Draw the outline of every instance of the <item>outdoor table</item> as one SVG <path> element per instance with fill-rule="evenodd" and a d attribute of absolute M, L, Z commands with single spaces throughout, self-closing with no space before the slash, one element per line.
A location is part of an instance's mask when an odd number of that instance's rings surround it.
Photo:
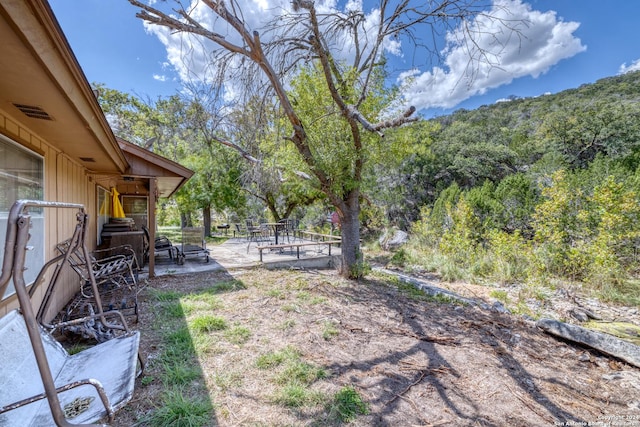
<path fill-rule="evenodd" d="M 284 228 L 286 224 L 284 223 L 277 222 L 275 223 L 264 223 L 260 225 L 262 225 L 271 227 L 274 233 L 275 241 L 275 245 L 279 244 L 279 238 L 280 230 Z"/>

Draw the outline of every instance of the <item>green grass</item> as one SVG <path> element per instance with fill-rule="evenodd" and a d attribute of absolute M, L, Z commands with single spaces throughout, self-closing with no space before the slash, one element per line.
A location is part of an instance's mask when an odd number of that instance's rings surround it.
<path fill-rule="evenodd" d="M 286 296 L 282 290 L 276 289 L 271 289 L 266 292 L 266 294 L 267 296 L 273 298 L 279 299 L 283 299 L 287 297 Z"/>
<path fill-rule="evenodd" d="M 362 398 L 358 392 L 351 386 L 344 386 L 339 392 L 335 394 L 329 406 L 328 410 L 330 417 L 334 417 L 344 423 L 354 422 L 358 415 L 365 415 L 369 413 L 369 408 L 367 403 Z"/>
<path fill-rule="evenodd" d="M 491 297 L 505 304 L 507 304 L 509 300 L 507 291 L 502 290 L 491 290 L 489 294 L 490 296 Z"/>
<path fill-rule="evenodd" d="M 201 333 L 206 333 L 210 332 L 223 330 L 227 328 L 226 321 L 222 318 L 217 316 L 207 315 L 202 315 L 204 316 L 197 317 L 190 322 L 192 327 L 194 331 Z"/>
<path fill-rule="evenodd" d="M 182 295 L 182 293 L 175 291 L 161 291 L 151 288 L 148 289 L 153 299 L 159 302 L 178 301 Z"/>
<path fill-rule="evenodd" d="M 383 273 L 375 273 L 376 276 L 390 285 L 395 287 L 404 295 L 410 299 L 418 301 L 428 301 L 443 304 L 465 305 L 463 302 L 459 301 L 452 297 L 443 293 L 430 294 L 415 286 L 402 280 L 398 277 Z"/>
<path fill-rule="evenodd" d="M 160 332 L 159 355 L 147 365 L 147 375 L 142 380 L 143 385 L 159 382 L 165 390 L 155 410 L 142 417 L 138 424 L 159 427 L 202 427 L 211 425 L 211 421 L 215 418 L 214 407 L 210 400 L 207 390 L 200 385 L 206 383 L 198 360 L 197 352 L 207 348 L 210 339 L 207 331 L 218 328 L 222 319 L 211 315 L 196 316 L 188 325 L 186 321 L 186 315 L 202 307 L 208 308 L 215 299 L 207 300 L 206 294 L 202 304 L 189 304 L 189 301 L 197 301 L 197 296 L 183 294 L 176 291 L 160 291 L 149 289 L 150 294 L 156 305 L 155 312 L 156 316 L 154 324 Z"/>
<path fill-rule="evenodd" d="M 201 310 L 216 310 L 222 308 L 223 305 L 219 297 L 214 293 L 206 291 L 197 295 L 188 295 L 181 299 L 182 304 L 185 308 L 188 307 L 190 312 Z"/>
<path fill-rule="evenodd" d="M 169 364 L 180 363 L 186 358 L 192 357 L 195 358 L 195 351 L 189 329 L 185 326 L 166 332 L 163 338 L 164 349 L 160 355 L 159 358 L 161 362 Z"/>
<path fill-rule="evenodd" d="M 323 393 L 317 391 L 311 390 L 306 386 L 298 384 L 287 384 L 277 392 L 273 399 L 275 403 L 292 408 L 299 408 L 304 406 L 321 404 L 327 399 Z"/>
<path fill-rule="evenodd" d="M 194 365 L 187 360 L 179 361 L 174 360 L 170 363 L 165 363 L 163 367 L 164 368 L 164 372 L 162 376 L 162 380 L 165 385 L 172 385 L 179 386 L 188 385 L 200 378 L 202 374 L 199 367 Z"/>
<path fill-rule="evenodd" d="M 160 309 L 160 314 L 166 321 L 172 319 L 177 319 L 175 320 L 183 319 L 187 313 L 186 314 L 183 305 L 178 301 L 176 302 L 172 302 L 162 305 Z"/>
<path fill-rule="evenodd" d="M 137 425 L 150 425 L 156 427 L 199 427 L 210 426 L 214 415 L 214 407 L 208 399 L 194 396 L 188 396 L 185 390 L 178 388 L 168 389 L 164 394 L 156 410 L 142 419 Z"/>
<path fill-rule="evenodd" d="M 285 361 L 287 356 L 282 350 L 281 352 L 270 352 L 259 356 L 256 361 L 256 366 L 260 369 L 270 369 L 280 365 Z"/>
<path fill-rule="evenodd" d="M 316 381 L 328 377 L 325 369 L 304 361 L 299 351 L 289 346 L 281 350 L 264 353 L 257 357 L 255 364 L 260 370 L 273 371 L 272 380 L 279 386 L 272 397 L 274 403 L 292 408 L 299 408 L 305 406 L 313 406 L 326 403 L 328 399 L 324 393 L 312 389 L 311 387 Z"/>
<path fill-rule="evenodd" d="M 601 300 L 618 304 L 630 306 L 636 306 L 640 305 L 640 280 L 627 280 L 615 285 L 607 285 L 601 286 L 594 292 Z"/>
<path fill-rule="evenodd" d="M 299 355 L 296 357 L 289 357 L 285 359 L 285 363 L 282 364 L 282 368 L 275 378 L 276 383 L 282 385 L 294 384 L 309 385 L 316 381 L 327 377 L 326 371 L 322 368 L 316 366 L 301 360 Z"/>
<path fill-rule="evenodd" d="M 79 353 L 86 349 L 90 348 L 90 346 L 85 344 L 77 343 L 76 343 L 65 349 L 71 355 L 73 355 Z"/>
<path fill-rule="evenodd" d="M 246 289 L 246 285 L 242 281 L 234 279 L 229 280 L 217 282 L 208 288 L 203 292 L 208 293 L 212 293 L 216 294 L 221 293 L 241 290 Z"/>

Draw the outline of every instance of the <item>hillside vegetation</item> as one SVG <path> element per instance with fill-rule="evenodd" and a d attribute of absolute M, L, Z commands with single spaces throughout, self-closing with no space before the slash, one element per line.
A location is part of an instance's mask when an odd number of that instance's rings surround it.
<path fill-rule="evenodd" d="M 640 288 L 637 280 L 640 216 L 640 72 L 605 79 L 557 94 L 525 99 L 512 99 L 471 111 L 461 110 L 450 115 L 423 122 L 398 133 L 395 137 L 414 138 L 418 150 L 400 162 L 398 169 L 391 172 L 396 185 L 393 189 L 388 185 L 389 177 L 376 179 L 378 202 L 388 207 L 388 217 L 397 219 L 397 226 L 411 230 L 411 243 L 393 256 L 394 263 L 439 271 L 445 279 L 488 280 L 501 283 L 522 283 L 547 286 L 568 282 L 580 284 L 608 300 L 640 303 Z"/>

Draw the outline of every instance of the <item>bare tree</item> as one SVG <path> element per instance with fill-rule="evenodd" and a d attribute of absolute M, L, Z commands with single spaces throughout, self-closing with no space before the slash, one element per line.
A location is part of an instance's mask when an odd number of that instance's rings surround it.
<path fill-rule="evenodd" d="M 259 32 L 249 27 L 237 0 L 198 0 L 187 9 L 177 0 L 172 14 L 135 0 L 128 0 L 131 4 L 141 9 L 136 15 L 143 20 L 179 32 L 200 36 L 215 43 L 216 49 L 213 55 L 229 73 L 232 55 L 239 65 L 234 71 L 246 71 L 243 77 L 248 78 L 250 65 L 259 69 L 292 127 L 292 134 L 286 138 L 292 143 L 313 176 L 318 186 L 335 208 L 340 218 L 342 239 L 342 254 L 341 275 L 353 278 L 361 277 L 363 270 L 360 249 L 360 211 L 362 174 L 366 159 L 364 134 L 371 133 L 383 139 L 385 129 L 396 127 L 417 120 L 414 107 L 409 107 L 394 116 L 381 121 L 381 112 L 370 117 L 363 113 L 361 108 L 371 95 L 376 73 L 382 64 L 384 44 L 394 38 L 400 37 L 424 48 L 433 54 L 439 52 L 434 34 L 456 28 L 456 34 L 461 34 L 469 55 L 469 69 L 472 75 L 476 61 L 490 61 L 474 39 L 479 36 L 469 22 L 487 9 L 487 1 L 465 0 L 427 0 L 420 2 L 408 0 L 395 1 L 379 0 L 377 21 L 372 25 L 363 12 L 358 10 L 337 11 L 325 9 L 311 0 L 293 0 L 290 10 L 282 14 L 277 21 L 259 29 L 271 37 L 263 42 Z M 318 64 L 337 113 L 348 129 L 351 155 L 350 178 L 341 185 L 322 164 L 314 153 L 302 118 L 285 88 L 300 64 L 311 61 Z M 212 28 L 194 18 L 196 6 L 207 6 L 219 18 Z M 345 57 L 343 46 L 345 37 L 352 41 L 350 55 Z M 234 147 L 233 142 L 220 141 Z M 426 41 L 421 34 L 430 35 Z M 235 147 L 242 152 L 242 147 Z"/>

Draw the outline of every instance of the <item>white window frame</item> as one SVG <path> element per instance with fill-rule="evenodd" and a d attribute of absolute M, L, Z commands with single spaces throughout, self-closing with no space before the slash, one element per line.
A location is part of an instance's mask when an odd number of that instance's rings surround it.
<path fill-rule="evenodd" d="M 24 278 L 27 284 L 32 284 L 45 262 L 45 247 L 46 225 L 45 209 L 30 209 L 31 223 L 29 246 L 33 248 L 26 253 Z M 21 151 L 40 163 L 40 180 L 41 196 L 40 200 L 46 200 L 45 187 L 45 160 L 43 156 L 19 144 L 3 134 L 0 134 L 0 144 L 11 146 L 18 151 Z M 7 222 L 9 211 L 0 211 L 0 243 L 2 250 L 0 257 L 4 260 L 4 249 L 6 234 Z M 0 296 L 0 300 L 4 300 L 15 293 L 13 282 L 11 280 L 4 295 Z M 7 174 L 2 169 L 0 172 Z M 12 204 L 17 200 L 12 200 Z M 6 174 L 10 176 L 14 175 Z"/>

